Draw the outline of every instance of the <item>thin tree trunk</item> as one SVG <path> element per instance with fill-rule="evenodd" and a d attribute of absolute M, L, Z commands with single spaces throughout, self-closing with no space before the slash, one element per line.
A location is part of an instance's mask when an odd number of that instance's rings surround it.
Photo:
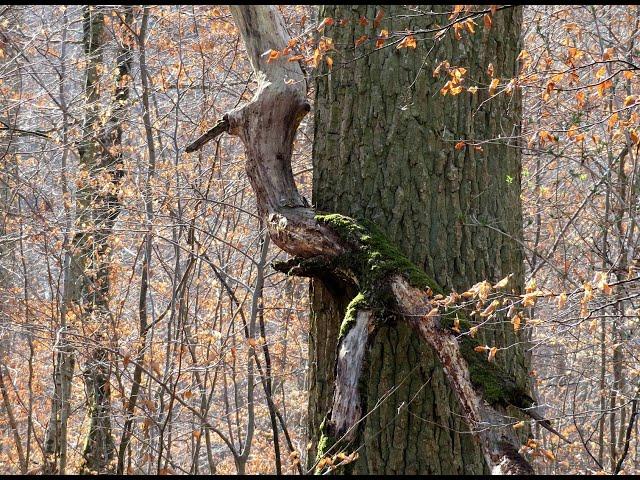
<path fill-rule="evenodd" d="M 148 155 L 148 164 L 144 190 L 146 232 L 144 240 L 144 251 L 138 309 L 139 321 L 139 346 L 136 356 L 136 363 L 134 369 L 132 386 L 126 409 L 126 419 L 123 429 L 118 453 L 117 472 L 120 476 L 124 473 L 125 457 L 131 438 L 133 425 L 133 418 L 142 382 L 143 367 L 147 342 L 147 335 L 149 328 L 147 309 L 147 298 L 151 272 L 151 263 L 153 243 L 153 235 L 152 231 L 154 214 L 153 209 L 151 186 L 151 182 L 155 174 L 156 155 L 150 113 L 148 74 L 146 66 L 146 52 L 145 45 L 149 15 L 149 8 L 145 7 L 143 11 L 140 30 L 137 36 L 142 87 L 143 117 Z"/>
<path fill-rule="evenodd" d="M 13 209 L 11 203 L 12 194 L 10 177 L 16 161 L 15 152 L 16 143 L 18 139 L 13 129 L 17 128 L 18 113 L 13 95 L 19 96 L 21 85 L 20 75 L 16 73 L 4 82 L 5 90 L 0 97 L 0 125 L 5 126 L 0 132 L 0 390 L 3 409 L 8 421 L 17 455 L 18 465 L 22 474 L 27 473 L 28 465 L 10 396 L 7 389 L 7 384 L 11 382 L 9 370 L 6 363 L 9 359 L 12 341 L 11 317 L 6 306 L 6 301 L 9 297 L 8 292 L 13 283 L 12 272 L 17 264 L 14 252 L 17 242 L 13 241 L 7 227 L 7 220 Z M 6 50 L 3 55 L 0 64 L 7 71 L 13 68 L 10 62 L 15 53 L 9 38 L 0 31 L 0 42 Z M 10 9 L 3 16 L 9 31 L 18 22 L 21 16 L 15 7 L 6 7 Z"/>
<path fill-rule="evenodd" d="M 82 472 L 104 472 L 114 456 L 114 445 L 111 431 L 110 362 L 108 351 L 101 346 L 109 338 L 103 333 L 112 320 L 108 305 L 110 258 L 110 236 L 119 213 L 118 186 L 123 175 L 121 143 L 122 135 L 122 123 L 127 107 L 131 62 L 130 46 L 126 40 L 120 45 L 116 60 L 117 64 L 110 111 L 104 112 L 100 106 L 100 82 L 104 44 L 104 9 L 86 6 L 83 13 L 83 44 L 87 60 L 84 95 L 85 107 L 82 137 L 78 147 L 81 168 L 88 173 L 75 193 L 77 211 L 75 221 L 76 232 L 71 243 L 69 255 L 65 257 L 65 277 L 56 367 L 51 421 L 47 434 L 47 452 L 55 456 L 50 471 L 65 472 L 67 442 L 66 433 L 74 365 L 75 350 L 68 339 L 67 328 L 88 333 L 92 348 L 82 373 L 84 377 L 89 423 L 84 442 Z M 124 13 L 127 20 L 131 22 L 131 8 Z"/>

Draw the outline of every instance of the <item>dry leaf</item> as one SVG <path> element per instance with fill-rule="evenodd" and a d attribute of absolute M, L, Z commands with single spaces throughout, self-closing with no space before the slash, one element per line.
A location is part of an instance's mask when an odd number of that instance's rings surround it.
<path fill-rule="evenodd" d="M 493 96 L 495 93 L 499 84 L 499 80 L 498 78 L 494 78 L 491 82 L 490 86 L 489 87 L 489 95 Z"/>
<path fill-rule="evenodd" d="M 494 360 L 498 349 L 497 347 L 491 347 L 491 349 L 489 351 L 488 357 L 488 361 L 490 362 Z"/>

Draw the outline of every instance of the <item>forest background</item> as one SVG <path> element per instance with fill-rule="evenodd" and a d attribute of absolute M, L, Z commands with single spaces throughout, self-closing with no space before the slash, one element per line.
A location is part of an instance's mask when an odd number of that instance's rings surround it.
<path fill-rule="evenodd" d="M 253 95 L 255 79 L 230 12 L 223 6 L 90 7 L 104 13 L 101 60 L 94 68 L 85 51 L 83 21 L 87 6 L 0 6 L 0 430 L 0 473 L 41 472 L 46 458 L 63 453 L 65 471 L 95 470 L 85 456 L 92 412 L 107 393 L 115 454 L 110 469 L 121 459 L 126 473 L 298 473 L 307 469 L 308 281 L 276 272 L 268 266 L 286 256 L 270 242 L 257 215 L 255 201 L 244 170 L 244 151 L 239 141 L 223 136 L 196 153 L 185 155 L 183 147 L 213 126 L 215 119 Z M 463 67 L 425 57 L 424 74 L 441 78 L 442 89 L 434 95 L 522 95 L 524 112 L 520 143 L 523 151 L 522 194 L 527 291 L 534 301 L 511 327 L 531 337 L 532 385 L 546 416 L 571 444 L 532 423 L 532 439 L 522 448 L 539 473 L 637 472 L 640 461 L 636 419 L 639 381 L 638 224 L 639 165 L 638 91 L 640 10 L 637 6 L 526 6 L 517 78 L 505 78 L 488 63 L 486 79 L 466 79 Z M 65 309 L 65 271 L 70 271 L 75 235 L 83 225 L 79 207 L 91 168 L 84 163 L 88 120 L 84 81 L 90 69 L 96 80 L 94 121 L 114 126 L 109 152 L 119 158 L 118 180 L 93 178 L 90 193 L 109 199 L 119 210 L 98 257 L 84 267 L 103 272 L 108 292 L 92 320 L 79 322 L 80 313 Z M 423 36 L 384 30 L 384 8 L 371 18 L 318 18 L 314 6 L 287 6 L 280 9 L 296 43 L 286 55 L 303 62 L 310 78 L 344 67 L 326 39 L 344 21 L 360 22 L 372 32 L 354 39 L 352 48 L 366 56 L 381 48 L 397 48 L 400 55 L 416 55 L 416 43 L 438 41 L 438 35 L 449 35 L 459 42 L 491 30 L 493 12 L 477 13 L 462 6 L 453 6 L 441 33 Z M 77 364 L 68 397 L 66 431 L 50 434 L 55 369 L 72 356 Z M 303 122 L 295 142 L 293 169 L 300 191 L 311 199 L 313 126 L 311 114 Z M 451 150 L 481 149 L 494 139 L 451 138 Z M 108 391 L 91 391 L 93 375 L 108 375 Z M 131 388 L 137 381 L 140 390 L 135 408 L 131 410 Z M 487 346 L 488 355 L 499 356 L 509 345 Z M 406 15 L 429 15 L 428 11 L 406 6 Z M 65 354 L 62 338 L 71 338 L 72 353 Z M 246 352 L 255 347 L 259 353 L 256 365 Z M 100 258 L 109 258 L 103 271 Z"/>

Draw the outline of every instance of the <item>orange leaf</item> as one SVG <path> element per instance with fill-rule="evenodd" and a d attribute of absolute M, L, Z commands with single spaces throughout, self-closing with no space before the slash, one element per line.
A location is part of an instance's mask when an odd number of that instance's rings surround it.
<path fill-rule="evenodd" d="M 405 36 L 402 41 L 398 44 L 396 48 L 398 49 L 403 48 L 416 48 L 417 44 L 414 36 L 409 34 L 410 35 Z"/>
<path fill-rule="evenodd" d="M 483 310 L 480 314 L 481 317 L 487 317 L 494 313 L 500 303 L 498 300 L 494 300 L 490 305 Z"/>
<path fill-rule="evenodd" d="M 514 331 L 518 331 L 521 327 L 522 317 L 521 319 L 520 314 L 516 314 L 511 320 L 511 323 L 513 326 Z"/>
<path fill-rule="evenodd" d="M 494 78 L 491 82 L 489 89 L 489 95 L 494 95 L 496 91 L 499 84 L 499 80 L 498 78 Z"/>
<path fill-rule="evenodd" d="M 444 60 L 445 61 L 440 62 L 436 68 L 434 70 L 432 75 L 434 78 L 439 77 L 442 68 L 444 68 L 448 70 L 450 67 L 450 65 L 448 61 Z"/>
<path fill-rule="evenodd" d="M 333 59 L 330 57 L 326 57 L 325 60 L 330 71 L 331 70 L 332 70 L 333 63 Z"/>
<path fill-rule="evenodd" d="M 320 31 L 326 26 L 332 26 L 334 23 L 334 21 L 332 17 L 325 17 L 322 22 L 318 25 L 317 30 Z"/>
<path fill-rule="evenodd" d="M 439 312 L 439 310 L 437 307 L 432 309 L 427 313 L 426 317 L 430 319 L 431 318 L 437 316 Z"/>
<path fill-rule="evenodd" d="M 542 130 L 538 132 L 538 137 L 539 135 L 541 145 L 545 145 L 543 144 L 547 142 L 553 143 L 557 142 L 557 138 L 548 132 L 549 131 Z"/>
<path fill-rule="evenodd" d="M 358 47 L 368 39 L 368 36 L 366 35 L 361 35 L 355 42 L 355 47 Z"/>
<path fill-rule="evenodd" d="M 269 63 L 275 60 L 279 57 L 280 53 L 279 51 L 275 50 L 270 50 L 269 55 L 267 61 L 267 63 Z"/>
<path fill-rule="evenodd" d="M 465 145 L 465 142 L 463 141 L 459 141 L 461 142 L 456 143 L 455 148 L 456 150 L 460 150 L 464 149 Z"/>
<path fill-rule="evenodd" d="M 498 349 L 497 347 L 491 347 L 491 348 L 488 355 L 488 361 L 490 362 L 494 360 Z"/>
<path fill-rule="evenodd" d="M 493 286 L 494 289 L 505 288 L 508 284 L 511 277 L 512 279 L 513 274 L 510 274 L 508 275 L 498 282 Z"/>
<path fill-rule="evenodd" d="M 458 317 L 456 317 L 454 321 L 454 324 L 452 328 L 450 329 L 459 334 L 461 333 L 460 326 L 460 321 Z"/>
<path fill-rule="evenodd" d="M 465 21 L 464 25 L 468 31 L 472 34 L 476 33 L 475 32 L 475 27 L 476 23 L 470 18 Z"/>
<path fill-rule="evenodd" d="M 317 68 L 320 62 L 322 55 L 320 52 L 321 51 L 317 48 L 316 48 L 313 55 L 312 60 L 312 62 L 313 66 Z"/>
<path fill-rule="evenodd" d="M 605 92 L 610 88 L 613 86 L 613 82 L 609 79 L 601 83 L 597 86 L 598 93 L 600 97 L 603 97 Z"/>
<path fill-rule="evenodd" d="M 384 12 L 382 9 L 378 10 L 378 11 L 374 20 L 374 28 L 377 28 L 381 22 L 383 17 L 384 17 Z"/>
<path fill-rule="evenodd" d="M 450 20 L 458 16 L 458 15 L 463 9 L 464 5 L 455 5 L 453 10 L 449 17 Z"/>
<path fill-rule="evenodd" d="M 382 30 L 381 30 L 379 35 L 376 41 L 376 48 L 380 48 L 384 45 L 385 41 L 388 37 L 388 30 L 384 29 Z"/>
<path fill-rule="evenodd" d="M 485 28 L 488 30 L 491 29 L 492 25 L 492 19 L 490 15 L 489 14 L 485 14 L 483 18 Z"/>
<path fill-rule="evenodd" d="M 564 292 L 558 296 L 558 308 L 563 308 L 565 305 L 567 301 L 567 294 Z"/>

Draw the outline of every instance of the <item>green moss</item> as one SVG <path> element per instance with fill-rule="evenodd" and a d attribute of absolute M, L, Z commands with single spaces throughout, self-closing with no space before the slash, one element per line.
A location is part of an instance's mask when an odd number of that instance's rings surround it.
<path fill-rule="evenodd" d="M 459 341 L 461 353 L 469 368 L 470 378 L 474 387 L 482 391 L 484 400 L 493 405 L 512 405 L 521 408 L 526 408 L 531 406 L 534 402 L 525 390 L 516 384 L 509 374 L 501 368 L 497 363 L 487 361 L 487 352 L 477 352 L 473 349 L 481 344 L 478 341 L 470 337 L 465 335 Z"/>
<path fill-rule="evenodd" d="M 361 283 L 366 288 L 375 285 L 394 274 L 402 274 L 412 286 L 423 289 L 430 288 L 435 293 L 442 293 L 442 289 L 422 270 L 413 263 L 394 245 L 387 240 L 385 235 L 375 224 L 365 221 L 361 221 L 339 214 L 322 214 L 315 217 L 317 221 L 328 225 L 344 239 L 356 248 L 357 254 L 351 254 L 347 261 L 349 267 L 353 268 Z"/>
<path fill-rule="evenodd" d="M 342 339 L 356 323 L 357 313 L 358 310 L 366 309 L 368 307 L 368 303 L 365 297 L 362 293 L 358 293 L 347 306 L 344 318 L 340 327 L 338 341 Z"/>
<path fill-rule="evenodd" d="M 483 344 L 468 333 L 473 325 L 464 312 L 458 310 L 454 311 L 446 311 L 440 318 L 440 327 L 452 330 L 457 316 L 459 331 L 452 332 L 457 335 L 461 353 L 469 368 L 470 379 L 474 387 L 483 393 L 483 397 L 490 405 L 512 405 L 522 408 L 530 407 L 533 401 L 527 393 L 525 388 L 518 386 L 507 372 L 497 363 L 487 361 L 487 351 L 478 352 L 473 349 Z"/>
<path fill-rule="evenodd" d="M 338 261 L 343 266 L 350 269 L 358 279 L 361 292 L 350 302 L 341 326 L 339 338 L 343 337 L 355 323 L 357 310 L 365 306 L 384 307 L 388 299 L 380 288 L 389 277 L 395 274 L 402 274 L 413 287 L 423 289 L 430 288 L 434 294 L 445 293 L 428 275 L 415 265 L 392 244 L 388 241 L 378 227 L 369 222 L 356 220 L 340 214 L 322 214 L 316 216 L 316 220 L 332 227 L 343 239 L 354 247 L 356 252 Z M 488 403 L 504 405 L 510 404 L 519 407 L 528 407 L 533 402 L 524 388 L 520 388 L 498 364 L 488 361 L 486 352 L 477 352 L 473 349 L 481 343 L 467 334 L 459 337 L 461 353 L 469 367 L 470 378 L 474 387 L 482 391 L 483 397 Z M 441 327 L 452 329 L 457 316 L 461 333 L 467 333 L 472 326 L 468 318 L 462 311 L 446 311 L 441 317 Z M 319 443 L 318 450 L 319 455 L 321 451 Z"/>
<path fill-rule="evenodd" d="M 333 445 L 335 443 L 335 439 L 323 433 L 320 437 L 318 442 L 317 455 L 317 460 L 320 460 L 325 454 Z"/>
<path fill-rule="evenodd" d="M 336 439 L 332 436 L 327 434 L 326 417 L 320 425 L 320 435 L 317 446 L 316 455 L 316 464 L 323 458 L 336 442 Z M 322 473 L 317 468 L 315 472 L 317 474 Z"/>

